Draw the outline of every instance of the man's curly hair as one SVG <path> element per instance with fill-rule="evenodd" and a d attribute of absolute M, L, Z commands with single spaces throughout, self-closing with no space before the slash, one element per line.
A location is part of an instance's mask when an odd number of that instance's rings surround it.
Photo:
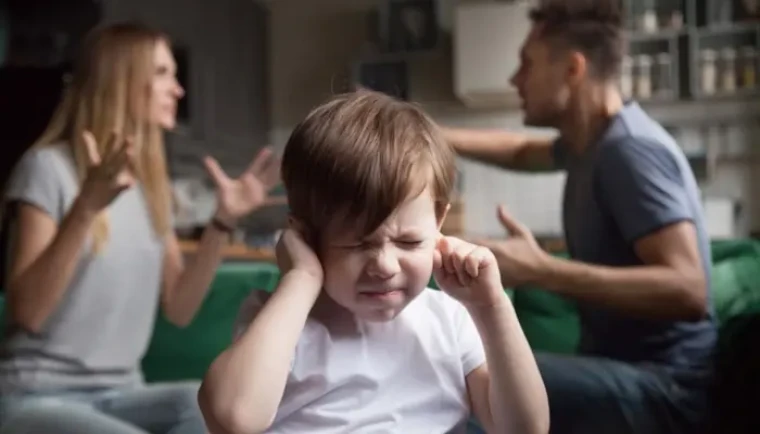
<path fill-rule="evenodd" d="M 622 60 L 625 54 L 624 23 L 621 0 L 541 0 L 537 6 L 530 11 L 530 19 L 536 24 L 540 24 L 540 35 L 551 41 L 554 46 L 566 49 L 577 50 L 587 58 L 591 72 L 597 78 L 604 80 L 613 80 L 619 77 Z"/>

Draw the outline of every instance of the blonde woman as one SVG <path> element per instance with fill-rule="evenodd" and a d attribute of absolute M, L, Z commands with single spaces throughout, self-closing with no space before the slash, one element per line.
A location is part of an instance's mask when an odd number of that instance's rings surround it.
<path fill-rule="evenodd" d="M 0 423 L 2 432 L 65 433 L 201 433 L 206 431 L 196 405 L 197 384 L 144 385 L 139 366 L 150 337 L 159 303 L 165 316 L 177 325 L 189 324 L 204 299 L 220 257 L 220 251 L 237 219 L 259 207 L 278 178 L 278 163 L 267 150 L 262 152 L 239 179 L 229 179 L 212 158 L 205 161 L 218 192 L 218 210 L 204 233 L 192 264 L 185 265 L 172 227 L 170 196 L 162 139 L 163 130 L 174 128 L 177 102 L 184 94 L 175 77 L 176 67 L 166 36 L 136 24 L 119 24 L 101 28 L 90 37 L 65 95 L 47 130 L 15 168 L 4 198 L 4 211 L 11 213 L 12 229 L 6 283 L 9 328 L 0 353 Z"/>

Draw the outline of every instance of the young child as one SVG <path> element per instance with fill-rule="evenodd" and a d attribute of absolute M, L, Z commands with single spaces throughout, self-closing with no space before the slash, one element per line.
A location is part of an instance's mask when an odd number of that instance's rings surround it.
<path fill-rule="evenodd" d="M 337 97 L 312 111 L 293 131 L 283 155 L 282 174 L 291 210 L 291 223 L 276 248 L 282 278 L 277 289 L 269 298 L 255 291 L 242 310 L 235 343 L 214 361 L 204 380 L 198 399 L 212 433 L 465 433 L 468 419 L 474 415 L 488 433 L 548 433 L 549 415 L 546 393 L 532 354 L 518 322 L 512 304 L 504 292 L 495 259 L 489 250 L 441 234 L 439 230 L 449 207 L 449 198 L 455 179 L 455 157 L 432 120 L 417 107 L 374 92 L 362 91 Z M 432 273 L 443 292 L 426 288 Z"/>

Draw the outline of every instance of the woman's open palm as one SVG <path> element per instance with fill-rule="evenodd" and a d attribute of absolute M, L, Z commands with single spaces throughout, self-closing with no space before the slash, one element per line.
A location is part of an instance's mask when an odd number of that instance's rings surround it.
<path fill-rule="evenodd" d="M 93 134 L 86 130 L 82 137 L 85 148 L 85 155 L 87 162 L 87 171 L 80 194 L 80 199 L 89 207 L 95 211 L 99 211 L 107 207 L 119 194 L 135 185 L 136 181 L 133 170 L 134 147 L 132 138 L 123 138 L 113 132 L 106 143 L 104 152 L 99 151 L 99 146 Z"/>
<path fill-rule="evenodd" d="M 216 160 L 211 157 L 206 157 L 204 162 L 207 170 L 214 181 L 217 190 L 218 210 L 218 216 L 223 219 L 235 221 L 263 205 L 268 197 L 269 191 L 279 183 L 279 160 L 269 148 L 264 148 L 258 154 L 247 169 L 236 179 L 231 178 L 225 173 Z"/>

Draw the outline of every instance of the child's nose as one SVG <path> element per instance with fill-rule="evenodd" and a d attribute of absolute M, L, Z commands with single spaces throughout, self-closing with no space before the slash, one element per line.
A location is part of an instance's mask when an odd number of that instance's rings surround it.
<path fill-rule="evenodd" d="M 377 250 L 369 262 L 367 269 L 367 273 L 372 277 L 382 279 L 388 279 L 400 272 L 400 265 L 397 257 L 390 249 L 382 248 Z"/>

